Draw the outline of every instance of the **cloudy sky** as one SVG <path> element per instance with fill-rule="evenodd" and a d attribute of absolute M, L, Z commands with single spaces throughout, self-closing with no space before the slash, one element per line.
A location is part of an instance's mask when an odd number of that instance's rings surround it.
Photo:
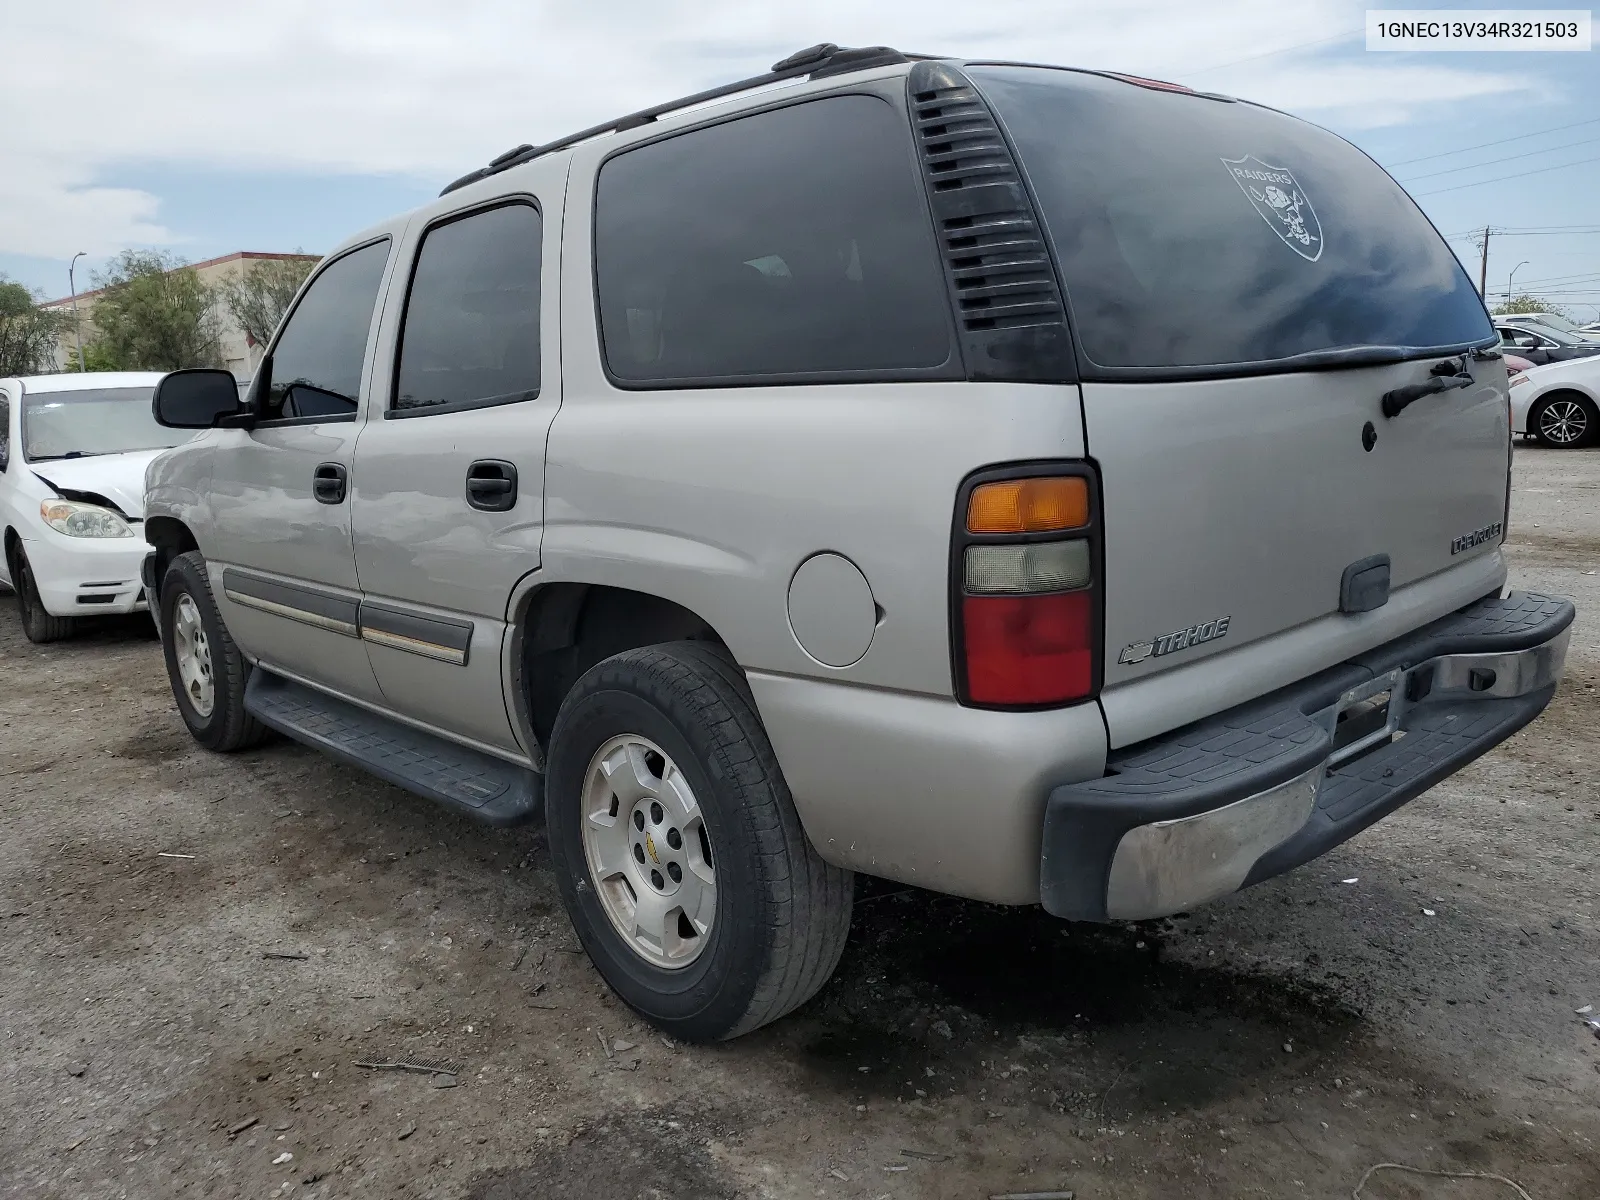
<path fill-rule="evenodd" d="M 1050 61 L 1146 74 L 1270 103 L 1330 126 L 1392 168 L 1463 255 L 1476 259 L 1466 231 L 1487 224 L 1535 231 L 1495 238 L 1490 263 L 1491 295 L 1515 266 L 1517 286 L 1542 282 L 1588 320 L 1599 314 L 1600 236 L 1558 227 L 1600 228 L 1600 77 L 1595 54 L 1377 54 L 1364 51 L 1364 2 L 1252 0 L 1081 2 L 1077 0 L 849 0 L 565 0 L 278 0 L 249 6 L 204 0 L 0 0 L 0 270 L 54 298 L 67 293 L 67 260 L 85 250 L 90 271 L 124 246 L 162 246 L 195 261 L 236 250 L 323 250 L 353 230 L 435 195 L 442 184 L 517 142 L 539 141 L 651 103 L 756 72 L 810 43 L 887 44 L 919 52 Z"/>

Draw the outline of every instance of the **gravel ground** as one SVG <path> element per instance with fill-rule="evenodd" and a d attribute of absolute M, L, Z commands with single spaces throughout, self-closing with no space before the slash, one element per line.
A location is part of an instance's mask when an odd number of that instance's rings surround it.
<path fill-rule="evenodd" d="M 145 619 L 107 623 L 56 647 L 29 646 L 8 602 L 0 619 L 0 1193 L 31 1197 L 282 1196 L 467 1197 L 473 1200 L 756 1197 L 963 1198 L 1064 1188 L 1097 1198 L 1348 1197 L 1373 1163 L 1504 1174 L 1538 1200 L 1600 1197 L 1600 1043 L 1573 1011 L 1600 998 L 1595 858 L 1600 844 L 1600 452 L 1518 451 L 1510 549 L 1514 585 L 1574 596 L 1581 608 L 1564 688 L 1531 729 L 1321 861 L 1181 920 L 1094 928 L 864 882 L 851 947 L 834 983 L 795 1017 L 723 1048 L 669 1045 L 613 1000 L 575 947 L 537 830 L 489 832 L 284 741 L 228 759 L 195 749 L 178 720 Z M 1512 1197 L 1505 1184 L 1378 1173 L 1360 1194 L 1373 1200 Z M 397 1061 L 448 1068 L 443 1076 L 358 1066 Z"/>

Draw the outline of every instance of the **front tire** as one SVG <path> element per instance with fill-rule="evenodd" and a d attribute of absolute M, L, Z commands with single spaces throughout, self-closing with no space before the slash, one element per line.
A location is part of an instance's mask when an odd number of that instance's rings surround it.
<path fill-rule="evenodd" d="M 1530 431 L 1539 443 L 1551 448 L 1570 449 L 1586 447 L 1595 443 L 1600 433 L 1600 411 L 1590 399 L 1576 392 L 1558 392 L 1542 398 L 1529 414 L 1528 423 Z"/>
<path fill-rule="evenodd" d="M 14 550 L 11 568 L 22 626 L 26 637 L 36 645 L 58 641 L 72 636 L 76 629 L 76 621 L 70 617 L 58 617 L 51 614 L 44 607 L 31 566 L 22 547 L 18 545 Z"/>
<path fill-rule="evenodd" d="M 832 975 L 848 936 L 853 892 L 852 873 L 823 862 L 805 835 L 741 671 L 724 654 L 706 644 L 686 642 L 627 651 L 597 664 L 578 681 L 561 705 L 551 738 L 546 800 L 548 843 L 565 904 L 583 946 L 606 981 L 630 1007 L 670 1035 L 699 1043 L 733 1038 L 777 1019 L 809 1000 Z"/>
<path fill-rule="evenodd" d="M 162 582 L 158 602 L 161 640 L 170 683 L 179 712 L 194 739 L 205 748 L 220 752 L 231 752 L 259 744 L 270 732 L 245 711 L 244 696 L 250 668 L 226 630 L 216 606 L 208 580 L 203 556 L 195 550 L 177 556 L 169 565 Z"/>

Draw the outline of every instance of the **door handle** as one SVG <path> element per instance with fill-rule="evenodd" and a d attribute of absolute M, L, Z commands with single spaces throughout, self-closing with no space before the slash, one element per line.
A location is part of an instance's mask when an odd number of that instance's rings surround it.
<path fill-rule="evenodd" d="M 325 504 L 337 504 L 343 502 L 346 496 L 348 475 L 346 467 L 338 463 L 322 463 L 315 468 L 313 480 L 313 491 L 316 501 Z"/>
<path fill-rule="evenodd" d="M 517 501 L 517 469 L 514 464 L 503 460 L 486 459 L 473 462 L 468 469 L 466 481 L 466 497 L 468 505 L 482 511 L 502 512 L 512 509 Z"/>

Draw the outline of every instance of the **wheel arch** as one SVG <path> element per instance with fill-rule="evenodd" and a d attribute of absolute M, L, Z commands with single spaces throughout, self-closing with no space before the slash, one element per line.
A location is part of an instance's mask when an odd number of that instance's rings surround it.
<path fill-rule="evenodd" d="M 144 523 L 144 535 L 147 543 L 153 547 L 157 559 L 154 582 L 158 589 L 170 562 L 180 554 L 199 549 L 197 539 L 187 525 L 177 518 L 163 515 L 149 516 Z M 152 595 L 150 599 L 153 603 L 159 598 Z"/>
<path fill-rule="evenodd" d="M 592 666 L 616 653 L 671 641 L 705 641 L 727 651 L 727 642 L 706 618 L 678 602 L 650 592 L 570 580 L 542 582 L 520 589 L 512 601 L 506 650 L 507 700 L 515 723 L 530 743 L 528 748 L 541 763 L 559 706 L 578 679 Z"/>

